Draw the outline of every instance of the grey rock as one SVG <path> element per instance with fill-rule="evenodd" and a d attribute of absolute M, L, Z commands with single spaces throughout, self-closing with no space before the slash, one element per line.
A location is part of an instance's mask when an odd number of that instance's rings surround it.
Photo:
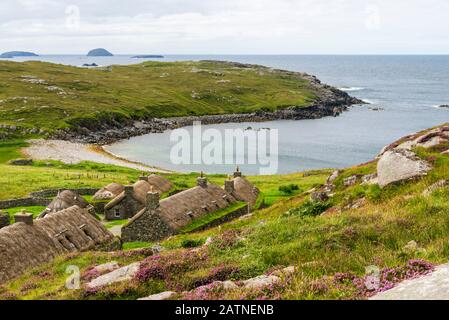
<path fill-rule="evenodd" d="M 378 294 L 369 299 L 372 300 L 449 300 L 449 264 L 445 264 L 437 267 L 434 272 L 416 279 L 413 279 L 404 281 L 392 289 Z"/>
<path fill-rule="evenodd" d="M 103 275 L 93 280 L 87 284 L 87 288 L 94 288 L 101 287 L 115 283 L 119 282 L 128 281 L 132 280 L 139 270 L 141 264 L 137 262 L 124 267 L 120 268 L 109 273 Z"/>
<path fill-rule="evenodd" d="M 165 291 L 167 292 L 163 292 L 156 294 L 151 295 L 147 297 L 138 299 L 138 300 L 145 301 L 163 300 L 167 300 L 171 298 L 177 294 L 176 292 L 170 291 Z"/>
<path fill-rule="evenodd" d="M 328 178 L 326 182 L 327 184 L 331 184 L 334 183 L 334 182 L 338 177 L 340 173 L 340 170 L 335 170 Z"/>
<path fill-rule="evenodd" d="M 349 177 L 345 179 L 344 178 L 343 184 L 344 182 L 344 186 L 352 186 L 356 184 L 357 182 L 357 176 L 354 175 L 354 176 Z"/>
<path fill-rule="evenodd" d="M 243 281 L 243 285 L 245 288 L 254 289 L 260 289 L 273 284 L 277 283 L 281 280 L 280 277 L 273 275 L 268 276 L 266 275 L 263 275 Z"/>
<path fill-rule="evenodd" d="M 107 272 L 111 272 L 119 268 L 119 264 L 115 261 L 113 261 L 111 262 L 99 265 L 93 268 L 96 271 L 101 274 Z"/>
<path fill-rule="evenodd" d="M 407 150 L 395 149 L 394 150 L 390 150 L 384 153 L 378 162 L 377 168 L 378 178 L 378 184 L 382 187 L 395 183 L 424 176 L 433 168 L 428 162 L 420 159 L 415 153 Z"/>
<path fill-rule="evenodd" d="M 328 194 L 326 192 L 318 191 L 317 192 L 313 192 L 311 195 L 311 200 L 315 202 L 324 202 L 328 200 Z"/>

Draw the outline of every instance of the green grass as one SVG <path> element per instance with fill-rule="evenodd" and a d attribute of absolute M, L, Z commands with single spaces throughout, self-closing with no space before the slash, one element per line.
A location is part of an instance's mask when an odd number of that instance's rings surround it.
<path fill-rule="evenodd" d="M 305 106 L 312 105 L 316 99 L 316 90 L 310 86 L 308 81 L 297 75 L 272 70 L 265 67 L 241 68 L 228 63 L 208 62 L 147 62 L 135 65 L 90 69 L 39 62 L 29 62 L 19 63 L 7 61 L 0 61 L 0 97 L 1 103 L 0 115 L 1 123 L 18 125 L 25 128 L 41 128 L 50 132 L 56 129 L 71 126 L 80 126 L 93 127 L 99 122 L 121 122 L 127 119 L 149 117 L 165 117 L 195 115 L 237 113 L 246 113 L 258 110 L 274 110 L 290 106 Z M 23 81 L 23 76 L 34 76 L 47 82 L 47 84 L 34 84 Z M 61 90 L 49 91 L 47 86 L 56 86 Z"/>
<path fill-rule="evenodd" d="M 212 222 L 216 220 L 226 216 L 231 213 L 248 205 L 244 202 L 236 202 L 228 207 L 218 210 L 194 220 L 193 222 L 179 230 L 180 233 L 189 233 L 199 229 Z"/>
<path fill-rule="evenodd" d="M 232 275 L 232 279 L 246 279 L 281 266 L 296 265 L 300 270 L 290 282 L 283 286 L 279 294 L 284 299 L 337 299 L 364 298 L 343 286 L 337 286 L 322 290 L 315 289 L 315 284 L 336 274 L 349 272 L 363 277 L 366 266 L 376 265 L 380 268 L 401 266 L 411 259 L 424 259 L 436 264 L 446 263 L 449 257 L 449 187 L 443 188 L 426 197 L 421 194 L 428 186 L 444 178 L 449 178 L 449 157 L 431 151 L 417 150 L 420 157 L 433 160 L 434 168 L 424 179 L 379 189 L 359 185 L 348 187 L 339 182 L 330 204 L 336 208 L 346 205 L 352 199 L 371 196 L 364 207 L 327 216 L 285 215 L 294 208 L 303 208 L 309 198 L 304 192 L 289 198 L 278 194 L 279 200 L 267 208 L 256 211 L 251 217 L 242 220 L 237 219 L 223 225 L 203 231 L 177 235 L 161 242 L 166 249 L 161 256 L 174 256 L 172 263 L 179 261 L 178 255 L 202 244 L 209 236 L 216 240 L 206 248 L 207 258 L 197 262 L 196 268 L 180 267 L 170 281 L 121 284 L 105 289 L 93 296 L 111 299 L 133 299 L 138 295 L 142 296 L 166 290 L 173 290 L 172 283 L 187 290 L 220 266 L 234 267 L 238 271 Z M 81 262 L 83 268 L 97 264 L 105 259 L 102 253 L 81 253 L 69 258 L 62 264 L 60 259 L 45 268 L 56 276 L 45 282 L 48 288 L 21 293 L 22 287 L 29 282 L 41 284 L 30 273 L 4 286 L 4 292 L 26 298 L 61 298 L 84 299 L 82 292 L 68 292 L 60 287 L 64 281 L 57 273 L 64 265 Z M 304 191 L 325 180 L 319 171 L 316 175 L 304 174 L 266 177 L 248 177 L 266 192 L 275 192 L 280 186 L 295 183 Z M 340 180 L 349 175 L 371 173 L 376 165 L 372 163 L 344 170 Z M 124 245 L 126 250 L 148 247 L 154 243 L 132 243 Z M 417 242 L 420 249 L 414 252 L 407 251 L 402 248 L 412 240 Z M 172 177 L 174 181 L 192 183 L 189 175 Z M 240 294 L 224 293 L 221 298 L 240 298 Z M 141 257 L 129 257 L 129 261 L 139 261 Z M 221 180 L 221 175 L 212 179 Z"/>
<path fill-rule="evenodd" d="M 47 207 L 41 206 L 27 206 L 23 207 L 17 207 L 5 209 L 3 211 L 8 213 L 10 216 L 10 222 L 13 223 L 14 221 L 14 215 L 24 210 L 28 213 L 32 213 L 33 214 L 33 218 L 35 218 Z"/>
<path fill-rule="evenodd" d="M 105 225 L 105 227 L 109 229 L 115 226 L 121 226 L 125 224 L 130 220 L 126 219 L 123 219 L 121 220 L 116 220 L 108 222 Z"/>

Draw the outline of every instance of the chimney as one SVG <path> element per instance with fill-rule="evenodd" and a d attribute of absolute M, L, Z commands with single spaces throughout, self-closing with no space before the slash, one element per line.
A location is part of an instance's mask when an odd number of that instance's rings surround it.
<path fill-rule="evenodd" d="M 15 218 L 15 223 L 22 222 L 28 225 L 33 225 L 33 215 L 34 214 L 25 212 L 25 210 L 22 210 L 22 211 L 14 216 Z"/>
<path fill-rule="evenodd" d="M 160 198 L 159 193 L 153 190 L 153 188 L 152 186 L 149 192 L 148 192 L 146 196 L 147 204 L 147 209 L 150 210 L 154 210 L 158 208 L 159 206 L 159 202 Z"/>
<path fill-rule="evenodd" d="M 148 182 L 149 179 L 147 175 L 145 175 L 145 172 L 142 172 L 141 177 L 140 175 L 139 180 Z"/>
<path fill-rule="evenodd" d="M 230 194 L 232 194 L 234 191 L 234 180 L 226 180 L 225 183 L 225 191 Z"/>
<path fill-rule="evenodd" d="M 197 178 L 197 186 L 199 186 L 203 188 L 207 188 L 207 179 L 208 178 L 204 177 L 204 173 L 202 171 L 200 177 Z"/>
<path fill-rule="evenodd" d="M 134 187 L 132 185 L 128 185 L 124 187 L 125 195 L 127 195 L 127 196 L 132 194 L 134 190 Z"/>
<path fill-rule="evenodd" d="M 242 174 L 238 165 L 236 168 L 236 171 L 234 173 L 234 178 L 241 177 L 242 177 Z"/>

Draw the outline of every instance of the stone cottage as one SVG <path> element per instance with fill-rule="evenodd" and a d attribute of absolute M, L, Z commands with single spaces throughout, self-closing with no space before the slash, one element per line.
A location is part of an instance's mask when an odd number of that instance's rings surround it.
<path fill-rule="evenodd" d="M 227 181 L 224 189 L 212 183 L 209 183 L 205 177 L 202 176 L 197 179 L 197 186 L 174 195 L 160 201 L 159 196 L 156 192 L 148 192 L 147 197 L 146 206 L 122 228 L 122 239 L 124 242 L 143 241 L 148 242 L 161 240 L 169 236 L 176 234 L 178 230 L 188 225 L 194 220 L 221 209 L 227 208 L 241 199 L 253 199 L 253 194 L 249 195 L 243 195 L 245 191 L 255 192 L 254 187 L 239 188 L 239 192 L 236 191 L 234 180 Z M 246 214 L 249 209 L 249 205 L 239 209 L 233 216 Z M 246 181 L 241 176 L 237 176 L 239 184 L 246 185 Z"/>
<path fill-rule="evenodd" d="M 31 213 L 20 213 L 15 216 L 16 223 L 0 229 L 0 284 L 22 274 L 29 269 L 49 262 L 58 256 L 71 252 L 91 250 L 100 245 L 106 245 L 113 241 L 113 235 L 85 209 L 76 206 L 74 206 L 56 213 L 51 214 L 42 219 L 34 220 Z"/>
<path fill-rule="evenodd" d="M 225 181 L 225 190 L 229 193 L 233 195 L 237 200 L 242 201 L 248 203 L 251 209 L 256 205 L 260 192 L 252 183 L 242 176 L 242 173 L 238 167 L 234 173 L 233 178 Z"/>
<path fill-rule="evenodd" d="M 134 185 L 124 186 L 124 191 L 122 192 L 107 204 L 104 211 L 106 220 L 115 220 L 128 219 L 132 217 L 145 207 L 147 194 L 151 190 L 161 195 L 162 194 L 168 191 L 172 188 L 172 184 L 169 180 L 157 175 L 153 175 L 149 177 L 142 176 Z"/>
<path fill-rule="evenodd" d="M 44 217 L 50 214 L 64 210 L 69 208 L 73 206 L 77 206 L 83 209 L 87 209 L 93 213 L 93 208 L 84 198 L 74 191 L 70 190 L 63 190 L 65 191 L 60 191 L 54 199 L 47 207 L 38 217 L 39 219 Z"/>

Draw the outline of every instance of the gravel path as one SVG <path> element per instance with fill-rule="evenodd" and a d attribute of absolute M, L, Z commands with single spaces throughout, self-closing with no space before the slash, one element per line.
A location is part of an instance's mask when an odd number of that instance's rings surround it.
<path fill-rule="evenodd" d="M 435 271 L 428 275 L 415 279 L 407 280 L 390 290 L 378 294 L 369 300 L 449 300 L 449 264 L 438 266 Z"/>
<path fill-rule="evenodd" d="M 58 160 L 68 164 L 76 164 L 85 161 L 90 161 L 94 162 L 121 166 L 149 172 L 169 172 L 164 170 L 155 168 L 141 164 L 131 162 L 113 157 L 105 152 L 104 153 L 95 151 L 92 145 L 68 142 L 69 141 L 55 140 L 50 140 L 39 139 L 35 140 L 29 140 L 30 146 L 22 150 L 26 155 L 35 160 Z"/>

